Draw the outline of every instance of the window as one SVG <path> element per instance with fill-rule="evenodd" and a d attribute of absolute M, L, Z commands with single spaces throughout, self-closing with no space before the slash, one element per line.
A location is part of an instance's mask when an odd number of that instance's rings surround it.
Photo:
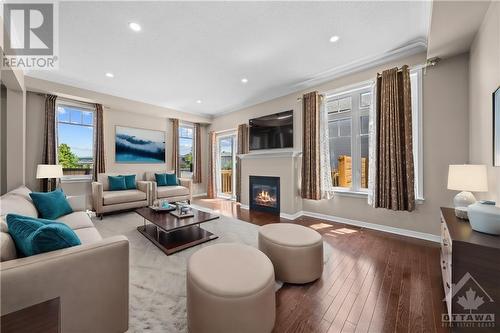
<path fill-rule="evenodd" d="M 372 91 L 373 82 L 366 82 L 355 86 L 338 90 L 326 96 L 326 107 L 328 114 L 330 157 L 332 181 L 333 185 L 338 191 L 358 192 L 366 192 L 368 188 L 369 162 L 369 123 L 371 108 L 373 102 Z M 421 69 L 412 70 L 410 74 L 412 95 L 413 129 L 414 161 L 415 167 L 415 191 L 417 199 L 423 199 L 422 154 L 421 118 L 422 78 Z"/>
<path fill-rule="evenodd" d="M 76 106 L 71 103 L 59 102 L 56 107 L 57 113 L 57 155 L 58 163 L 62 165 L 64 175 L 73 176 L 82 176 L 91 177 L 93 165 L 94 135 L 94 109 L 90 106 Z"/>
<path fill-rule="evenodd" d="M 193 174 L 193 136 L 194 131 L 192 126 L 183 125 L 179 127 L 179 156 L 180 176 L 184 178 L 191 178 Z"/>

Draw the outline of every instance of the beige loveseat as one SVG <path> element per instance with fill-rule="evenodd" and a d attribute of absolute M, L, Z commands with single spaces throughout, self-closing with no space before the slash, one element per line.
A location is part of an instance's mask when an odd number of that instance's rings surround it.
<path fill-rule="evenodd" d="M 14 242 L 8 232 L 8 227 L 4 220 L 7 214 L 14 213 L 37 218 L 38 213 L 29 196 L 30 190 L 24 186 L 0 196 L 1 228 L 1 252 L 0 275 L 2 295 L 1 300 L 1 316 L 5 315 L 54 298 L 60 298 L 61 314 L 61 332 L 124 332 L 128 330 L 129 292 L 129 243 L 125 236 L 117 236 L 103 239 L 85 211 L 79 211 L 63 216 L 57 220 L 66 224 L 73 229 L 80 239 L 82 245 L 27 257 L 18 258 Z"/>
<path fill-rule="evenodd" d="M 147 172 L 145 174 L 145 180 L 151 182 L 151 200 L 153 201 L 159 199 L 165 199 L 171 202 L 182 201 L 186 201 L 191 202 L 192 198 L 192 180 L 190 179 L 179 178 L 179 185 L 169 186 L 158 186 L 156 182 L 155 173 L 174 173 L 173 171 L 169 171 L 161 170 L 163 171 Z"/>
<path fill-rule="evenodd" d="M 118 176 L 118 173 L 99 173 L 97 181 L 92 183 L 92 190 L 93 208 L 97 215 L 102 218 L 103 213 L 139 208 L 148 206 L 150 203 L 150 183 L 146 181 L 142 181 L 142 176 L 136 173 L 136 185 L 137 189 L 124 190 L 118 191 L 109 191 L 109 185 L 108 176 Z"/>

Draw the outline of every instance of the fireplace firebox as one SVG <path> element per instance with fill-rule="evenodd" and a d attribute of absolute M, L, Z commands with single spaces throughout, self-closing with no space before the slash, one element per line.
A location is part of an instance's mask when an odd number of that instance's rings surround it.
<path fill-rule="evenodd" d="M 280 177 L 260 176 L 249 176 L 249 192 L 250 210 L 257 210 L 271 213 L 279 215 L 280 211 Z"/>

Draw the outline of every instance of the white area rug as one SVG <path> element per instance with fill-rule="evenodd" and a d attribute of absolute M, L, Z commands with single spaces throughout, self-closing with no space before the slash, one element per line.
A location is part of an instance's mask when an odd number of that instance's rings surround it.
<path fill-rule="evenodd" d="M 193 247 L 170 256 L 166 255 L 147 239 L 137 231 L 136 227 L 143 224 L 143 218 L 133 212 L 107 216 L 101 220 L 93 218 L 94 224 L 104 238 L 116 235 L 125 235 L 130 241 L 130 301 L 129 332 L 187 332 L 186 299 L 186 268 L 188 258 L 200 248 L 218 243 L 240 243 L 257 247 L 257 232 L 258 226 L 239 220 L 223 216 L 216 220 L 204 223 L 202 227 L 218 236 L 218 239 Z M 329 259 L 331 252 L 331 247 L 324 242 L 325 262 Z M 282 285 L 277 282 L 277 290 Z"/>

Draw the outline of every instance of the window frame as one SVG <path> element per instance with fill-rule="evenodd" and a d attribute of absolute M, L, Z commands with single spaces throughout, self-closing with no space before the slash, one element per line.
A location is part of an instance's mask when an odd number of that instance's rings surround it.
<path fill-rule="evenodd" d="M 424 182 L 423 153 L 423 70 L 424 66 L 416 66 L 410 70 L 410 78 L 414 78 L 417 80 L 415 84 L 417 88 L 416 94 L 416 98 L 412 98 L 412 127 L 415 181 L 415 198 L 418 204 L 424 202 Z M 361 143 L 361 125 L 360 120 L 361 116 L 367 115 L 370 117 L 374 109 L 375 97 L 372 95 L 372 105 L 361 112 L 357 116 L 355 125 L 354 118 L 351 108 L 351 156 L 353 175 L 353 179 L 351 188 L 339 187 L 333 187 L 333 191 L 338 194 L 357 197 L 359 196 L 363 197 L 369 195 L 369 189 L 361 188 L 361 155 L 359 150 Z M 324 93 L 325 101 L 333 97 L 341 98 L 344 95 L 351 94 L 357 91 L 368 88 L 372 91 L 375 84 L 375 80 L 368 80 L 328 91 Z M 358 102 L 361 106 L 361 93 Z M 339 117 L 346 113 L 338 112 Z"/>
<path fill-rule="evenodd" d="M 62 98 L 56 99 L 55 110 L 56 113 L 55 118 L 55 128 L 56 132 L 55 139 L 56 161 L 58 164 L 59 130 L 59 124 L 65 124 L 74 126 L 91 127 L 92 129 L 92 152 L 95 148 L 96 135 L 95 130 L 95 121 L 96 109 L 92 104 L 88 103 L 70 100 Z M 92 124 L 88 125 L 83 123 L 83 117 L 82 119 L 82 123 L 77 123 L 71 122 L 71 115 L 69 121 L 59 121 L 59 107 L 66 107 L 78 109 L 84 112 L 92 112 Z M 92 154 L 92 166 L 90 174 L 86 175 L 64 175 L 61 179 L 62 182 L 85 181 L 91 181 L 93 177 L 94 159 L 93 152 Z"/>
<path fill-rule="evenodd" d="M 347 187 L 333 186 L 333 190 L 337 193 L 364 194 L 368 194 L 368 188 L 361 188 L 361 129 L 361 117 L 370 115 L 371 106 L 361 108 L 361 94 L 369 92 L 371 93 L 374 81 L 370 80 L 340 88 L 330 91 L 325 94 L 325 100 L 334 99 L 342 99 L 349 96 L 351 97 L 351 107 L 350 111 L 346 111 L 334 113 L 328 115 L 329 122 L 341 120 L 350 119 L 351 123 L 351 139 L 350 143 L 351 147 L 351 187 Z M 373 95 L 372 102 L 373 104 Z"/>
<path fill-rule="evenodd" d="M 178 156 L 179 162 L 179 174 L 181 178 L 186 178 L 191 179 L 193 178 L 195 163 L 195 146 L 194 148 L 195 142 L 195 135 L 196 135 L 195 131 L 194 124 L 185 122 L 181 122 L 179 125 L 178 132 L 179 144 L 181 139 L 190 139 L 191 141 L 192 166 L 193 171 L 190 171 L 191 174 L 188 176 L 182 175 L 182 170 L 180 169 L 181 161 L 180 146 L 179 148 L 179 152 Z M 181 128 L 187 128 L 192 130 L 192 137 L 190 138 L 181 136 Z"/>

